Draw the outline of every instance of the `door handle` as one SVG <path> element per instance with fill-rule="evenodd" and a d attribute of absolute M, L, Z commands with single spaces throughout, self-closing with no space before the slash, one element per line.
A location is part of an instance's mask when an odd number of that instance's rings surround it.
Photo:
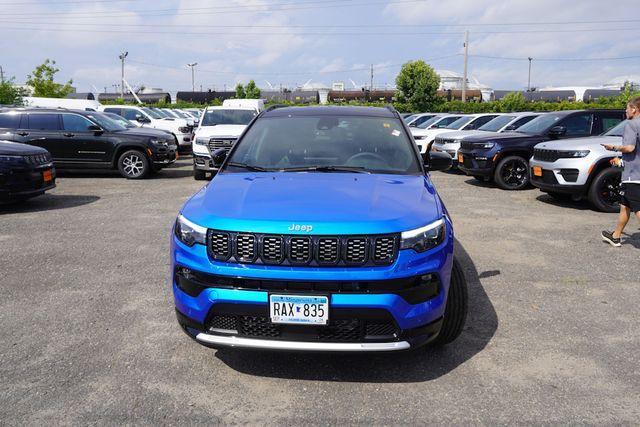
<path fill-rule="evenodd" d="M 68 137 L 73 137 L 76 135 L 72 133 L 64 133 L 63 136 Z"/>
<path fill-rule="evenodd" d="M 25 131 L 21 132 L 17 132 L 17 135 L 22 136 L 28 136 L 29 134 L 29 132 L 24 132 Z"/>

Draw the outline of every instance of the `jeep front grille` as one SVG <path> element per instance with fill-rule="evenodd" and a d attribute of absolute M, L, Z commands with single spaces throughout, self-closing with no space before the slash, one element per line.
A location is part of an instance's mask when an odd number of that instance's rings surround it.
<path fill-rule="evenodd" d="M 269 235 L 209 230 L 207 244 L 209 255 L 213 260 L 241 263 L 251 263 L 277 265 L 345 266 L 356 265 L 388 265 L 393 263 L 397 256 L 399 244 L 399 235 L 345 236 L 310 236 L 288 235 Z"/>

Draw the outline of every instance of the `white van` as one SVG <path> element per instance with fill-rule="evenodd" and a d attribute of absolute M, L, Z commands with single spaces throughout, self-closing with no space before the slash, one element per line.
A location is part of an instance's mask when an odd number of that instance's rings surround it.
<path fill-rule="evenodd" d="M 222 106 L 229 108 L 239 108 L 244 109 L 249 108 L 254 109 L 258 112 L 264 110 L 264 99 L 228 99 L 224 100 Z"/>
<path fill-rule="evenodd" d="M 23 101 L 24 105 L 30 107 L 53 108 L 61 108 L 90 111 L 97 111 L 101 105 L 99 101 L 93 100 L 58 98 L 29 97 L 23 97 Z"/>

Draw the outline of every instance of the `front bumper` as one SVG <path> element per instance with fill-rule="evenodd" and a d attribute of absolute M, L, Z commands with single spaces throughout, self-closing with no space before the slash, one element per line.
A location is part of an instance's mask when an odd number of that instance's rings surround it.
<path fill-rule="evenodd" d="M 163 167 L 169 165 L 173 163 L 177 160 L 178 156 L 178 146 L 174 145 L 170 145 L 166 147 L 157 147 L 152 157 L 153 162 L 155 167 Z"/>
<path fill-rule="evenodd" d="M 588 191 L 588 177 L 589 173 L 588 167 L 596 162 L 581 158 L 579 159 L 561 159 L 554 162 L 546 162 L 534 159 L 530 160 L 530 170 L 531 184 L 545 192 L 551 192 L 574 195 L 575 196 L 584 196 Z M 534 168 L 541 168 L 541 176 L 536 174 Z"/>
<path fill-rule="evenodd" d="M 179 133 L 175 133 L 179 146 L 182 148 L 186 146 L 191 146 L 193 138 L 193 134 L 191 133 L 181 133 L 177 132 Z"/>
<path fill-rule="evenodd" d="M 47 191 L 56 187 L 55 181 L 56 177 L 55 169 L 51 164 L 32 169 L 16 170 L 7 171 L 0 173 L 0 200 L 7 201 L 15 199 L 24 199 L 33 197 L 44 194 Z M 44 177 L 44 171 L 51 171 L 51 181 L 45 181 Z"/>
<path fill-rule="evenodd" d="M 193 153 L 194 169 L 196 170 L 200 170 L 208 172 L 215 172 L 219 169 L 214 167 L 210 155 L 205 155 L 198 153 Z"/>
<path fill-rule="evenodd" d="M 369 267 L 289 267 L 224 263 L 210 260 L 203 245 L 185 246 L 172 236 L 172 274 L 183 268 L 213 276 L 208 286 L 195 292 L 185 289 L 175 273 L 172 279 L 175 304 L 179 322 L 185 332 L 201 344 L 213 347 L 225 346 L 279 350 L 322 351 L 395 351 L 420 346 L 436 338 L 439 332 L 446 303 L 453 259 L 453 237 L 449 231 L 446 241 L 438 247 L 420 254 L 410 250 L 400 250 L 397 260 L 391 266 Z M 270 324 L 269 309 L 269 292 L 329 296 L 329 325 L 324 327 Z M 391 289 L 375 291 L 368 287 L 353 290 L 352 283 L 378 283 L 424 276 L 432 275 L 438 278 L 437 292 L 426 297 Z M 235 334 L 216 327 L 212 320 L 216 316 L 230 316 L 237 330 Z M 387 331 L 382 335 L 369 334 L 370 328 Z M 246 332 L 246 319 L 250 319 L 251 332 Z M 227 279 L 217 281 L 214 277 L 221 277 Z M 260 325 L 259 333 L 252 330 Z M 338 288 L 329 286 L 338 283 Z"/>
<path fill-rule="evenodd" d="M 475 154 L 477 153 L 461 150 L 458 151 L 458 168 L 462 171 L 469 175 L 485 177 L 493 177 L 494 165 L 493 157 L 485 153 Z M 460 162 L 461 157 L 462 161 Z"/>

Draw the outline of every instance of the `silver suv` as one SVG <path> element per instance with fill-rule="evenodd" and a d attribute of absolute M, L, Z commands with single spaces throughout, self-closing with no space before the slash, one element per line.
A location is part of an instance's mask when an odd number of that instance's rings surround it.
<path fill-rule="evenodd" d="M 543 142 L 534 146 L 534 155 L 530 161 L 531 183 L 542 191 L 557 199 L 567 199 L 580 200 L 586 197 L 596 210 L 607 212 L 617 212 L 619 208 L 619 194 L 621 178 L 621 168 L 614 167 L 610 164 L 610 160 L 618 155 L 604 149 L 601 144 L 609 144 L 620 145 L 624 127 L 628 122 L 624 121 L 600 136 Z"/>

